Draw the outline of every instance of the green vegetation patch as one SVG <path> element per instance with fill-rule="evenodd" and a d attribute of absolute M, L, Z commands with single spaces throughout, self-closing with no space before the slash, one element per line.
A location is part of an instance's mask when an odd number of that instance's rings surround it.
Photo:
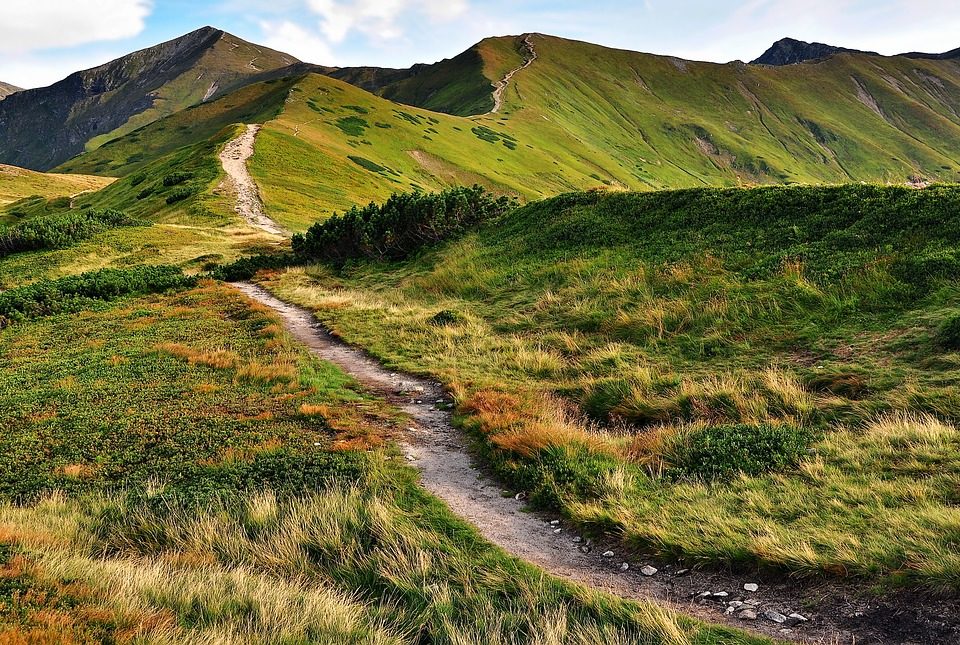
<path fill-rule="evenodd" d="M 347 156 L 352 162 L 371 172 L 380 173 L 388 172 L 388 168 L 380 165 L 366 158 L 352 155 Z"/>
<path fill-rule="evenodd" d="M 356 208 L 311 227 L 306 234 L 293 236 L 293 251 L 301 257 L 340 262 L 358 258 L 403 259 L 424 247 L 446 240 L 486 221 L 501 216 L 516 205 L 506 197 L 495 198 L 478 186 L 471 188 L 458 188 L 435 194 L 413 193 L 395 194 L 382 205 L 371 204 L 363 208 Z"/>
<path fill-rule="evenodd" d="M 336 127 L 349 136 L 354 137 L 359 137 L 364 135 L 366 129 L 370 127 L 368 122 L 363 118 L 356 116 L 349 116 L 338 119 L 335 123 Z"/>
<path fill-rule="evenodd" d="M 667 458 L 673 465 L 673 476 L 689 477 L 706 481 L 729 480 L 738 475 L 758 476 L 768 472 L 784 470 L 795 465 L 810 445 L 812 438 L 809 432 L 792 426 L 763 424 L 755 425 L 739 424 L 734 425 L 707 426 L 680 433 L 671 440 L 672 444 L 667 450 Z"/>
<path fill-rule="evenodd" d="M 66 312 L 75 312 L 125 296 L 160 292 L 192 286 L 196 278 L 185 276 L 179 268 L 170 266 L 143 266 L 130 269 L 105 269 L 52 280 L 42 280 L 27 286 L 19 287 L 0 292 L 0 328 L 26 319 Z"/>
<path fill-rule="evenodd" d="M 79 210 L 60 214 L 40 216 L 7 228 L 0 228 L 0 257 L 20 252 L 44 249 L 59 249 L 68 247 L 111 228 L 135 226 L 149 226 L 150 222 L 130 218 L 124 213 L 112 210 Z"/>

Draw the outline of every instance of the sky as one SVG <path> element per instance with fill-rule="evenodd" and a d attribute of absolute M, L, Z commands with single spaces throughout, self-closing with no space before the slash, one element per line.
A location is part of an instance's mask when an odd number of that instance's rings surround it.
<path fill-rule="evenodd" d="M 916 51 L 940 52 L 960 48 L 960 0 L 539 0 L 0 0 L 0 81 L 23 87 L 47 86 L 75 71 L 92 67 L 133 51 L 170 39 L 206 25 L 221 28 L 241 38 L 289 53 L 307 62 L 338 66 L 365 65 L 400 67 L 452 57 L 487 36 L 540 32 L 619 48 L 718 62 L 755 59 L 773 42 L 785 36 L 889 54 Z"/>

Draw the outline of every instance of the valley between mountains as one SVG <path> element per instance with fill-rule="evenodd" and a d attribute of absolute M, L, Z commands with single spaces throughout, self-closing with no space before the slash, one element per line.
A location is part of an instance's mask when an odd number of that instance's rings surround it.
<path fill-rule="evenodd" d="M 953 642 L 960 638 L 960 291 L 960 59 L 955 52 L 889 56 L 786 38 L 752 63 L 713 64 L 612 49 L 537 33 L 487 39 L 452 59 L 405 69 L 316 66 L 208 27 L 35 90 L 1 86 L 0 237 L 0 641 L 23 642 L 716 644 Z"/>

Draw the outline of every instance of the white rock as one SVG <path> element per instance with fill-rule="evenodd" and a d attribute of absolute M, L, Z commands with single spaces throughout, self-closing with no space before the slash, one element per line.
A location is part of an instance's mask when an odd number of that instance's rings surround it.
<path fill-rule="evenodd" d="M 744 603 L 740 601 L 732 601 L 728 603 L 729 607 L 730 607 L 734 609 L 738 609 L 744 605 Z"/>
<path fill-rule="evenodd" d="M 757 592 L 759 589 L 759 585 L 755 583 L 748 583 L 743 585 L 743 589 L 748 592 Z"/>
<path fill-rule="evenodd" d="M 608 550 L 602 554 L 602 557 L 607 558 L 611 558 L 615 555 L 613 551 Z"/>
<path fill-rule="evenodd" d="M 768 610 L 763 613 L 764 617 L 773 622 L 780 624 L 787 622 L 787 617 L 780 613 L 772 610 Z"/>
<path fill-rule="evenodd" d="M 554 520 L 550 522 L 550 525 L 555 526 L 559 525 L 560 523 L 560 521 L 558 520 Z"/>
<path fill-rule="evenodd" d="M 582 537 L 578 536 L 573 537 L 573 541 L 574 543 L 578 543 L 582 542 Z"/>
<path fill-rule="evenodd" d="M 623 571 L 627 571 L 630 567 L 629 563 L 625 562 L 623 562 L 620 567 L 620 570 Z"/>
<path fill-rule="evenodd" d="M 562 532 L 562 528 L 557 528 L 552 532 L 555 534 L 559 534 Z"/>
<path fill-rule="evenodd" d="M 742 611 L 738 614 L 738 618 L 742 620 L 757 620 L 757 614 L 752 610 L 748 609 Z"/>
<path fill-rule="evenodd" d="M 677 571 L 676 571 L 675 575 L 678 576 L 683 576 L 689 573 L 690 571 L 691 570 L 685 568 Z"/>
<path fill-rule="evenodd" d="M 799 622 L 806 622 L 810 619 L 798 613 L 790 613 L 789 618 Z"/>
<path fill-rule="evenodd" d="M 711 595 L 716 598 L 726 598 L 729 596 L 728 592 L 722 591 L 714 593 Z"/>
<path fill-rule="evenodd" d="M 646 565 L 641 569 L 641 573 L 646 576 L 650 577 L 658 573 L 658 569 L 650 565 Z"/>

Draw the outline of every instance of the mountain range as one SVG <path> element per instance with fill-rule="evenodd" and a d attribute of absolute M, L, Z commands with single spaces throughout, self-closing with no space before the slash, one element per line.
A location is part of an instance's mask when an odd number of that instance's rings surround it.
<path fill-rule="evenodd" d="M 32 169 L 127 177 L 183 147 L 207 140 L 234 123 L 263 123 L 252 168 L 268 201 L 281 212 L 295 213 L 307 203 L 324 213 L 411 187 L 438 188 L 457 183 L 479 183 L 499 192 L 530 198 L 597 186 L 639 190 L 689 186 L 788 183 L 955 181 L 960 173 L 960 71 L 955 54 L 886 56 L 784 39 L 754 63 L 713 64 L 621 50 L 541 34 L 488 38 L 452 59 L 405 69 L 327 67 L 309 64 L 207 26 L 182 37 L 73 75 L 47 88 L 19 91 L 0 103 L 0 162 Z M 326 180 L 331 168 L 336 168 L 336 182 Z"/>

